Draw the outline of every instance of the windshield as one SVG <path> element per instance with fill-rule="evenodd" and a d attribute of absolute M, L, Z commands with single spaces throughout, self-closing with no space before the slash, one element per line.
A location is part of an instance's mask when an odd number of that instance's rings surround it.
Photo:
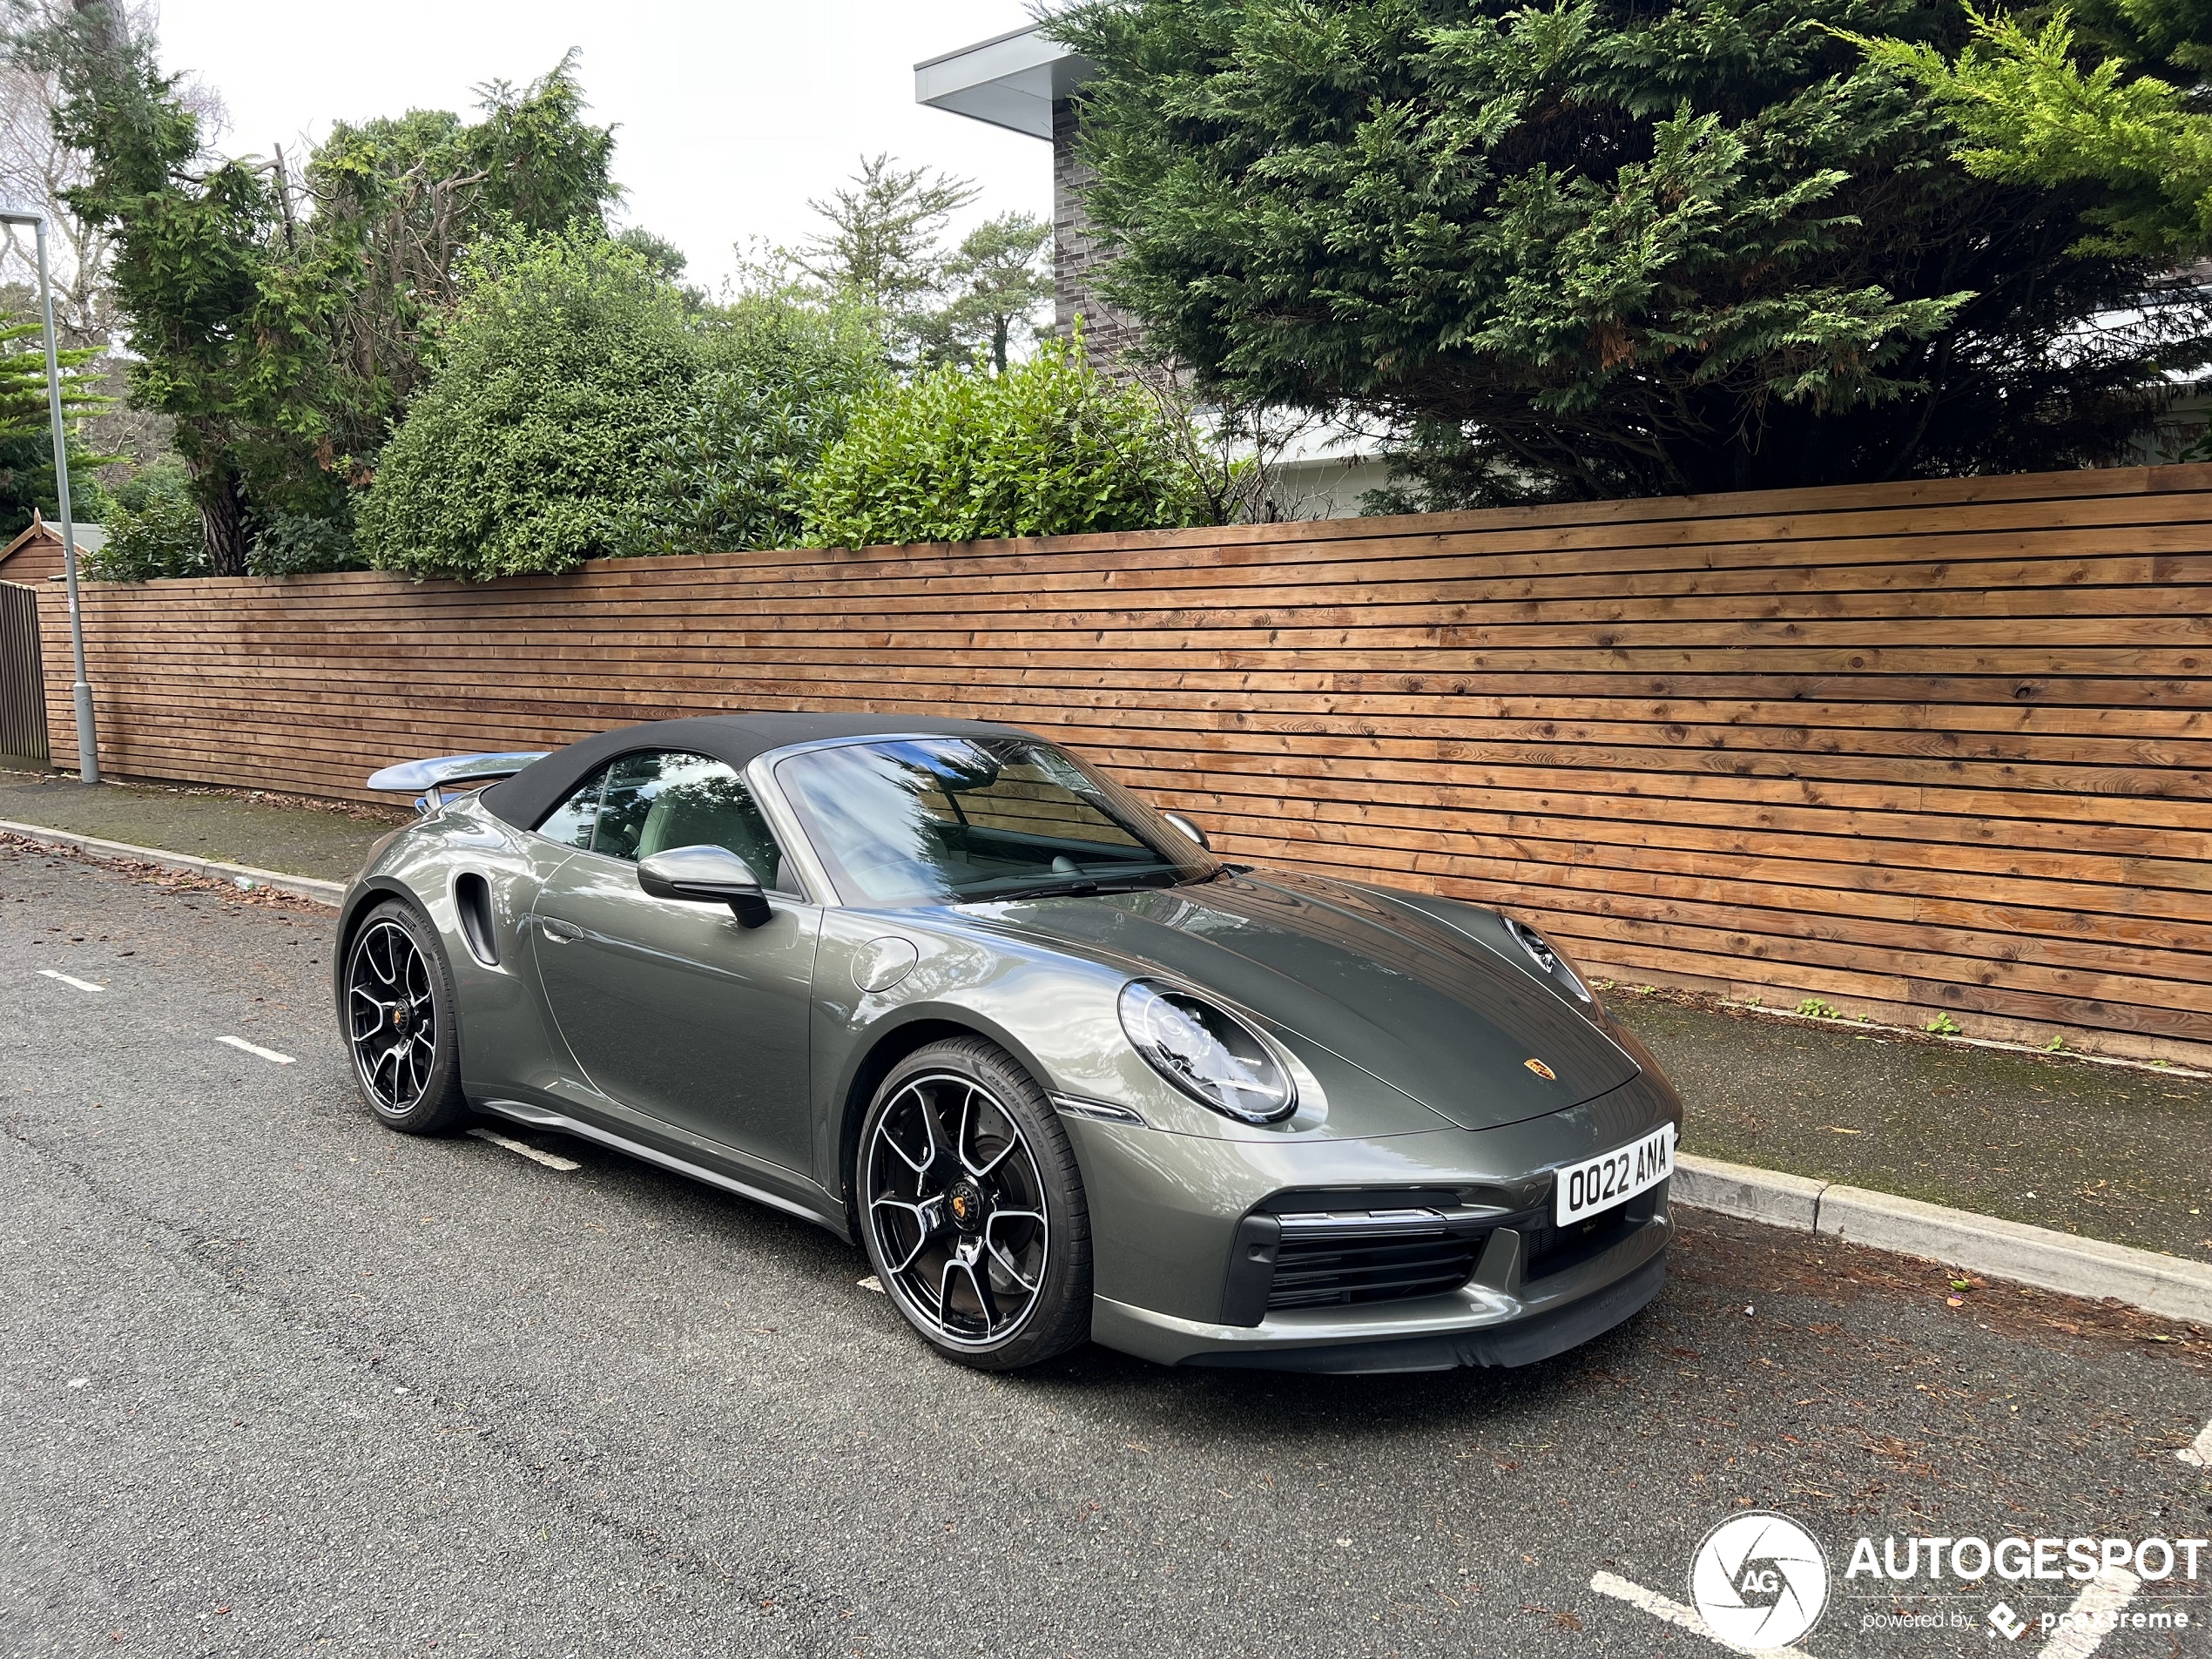
<path fill-rule="evenodd" d="M 1034 739 L 1010 738 L 894 739 L 813 750 L 780 761 L 774 774 L 841 893 L 852 902 L 892 905 L 955 902 L 1168 886 L 1213 875 L 1218 867 L 1211 856 L 1123 790 L 1058 749 Z"/>

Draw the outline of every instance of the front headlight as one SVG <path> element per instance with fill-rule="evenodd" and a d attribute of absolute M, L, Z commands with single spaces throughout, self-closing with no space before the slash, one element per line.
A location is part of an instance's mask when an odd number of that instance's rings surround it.
<path fill-rule="evenodd" d="M 1568 960 L 1536 928 L 1516 919 L 1506 917 L 1507 927 L 1527 954 L 1546 974 L 1562 984 L 1579 1001 L 1595 1009 L 1595 998 Z"/>
<path fill-rule="evenodd" d="M 1297 1101 L 1292 1082 L 1262 1036 L 1235 1015 L 1193 994 L 1152 982 L 1136 980 L 1125 986 L 1119 999 L 1120 1021 L 1128 1038 L 1150 1065 L 1183 1092 L 1228 1116 L 1253 1124 L 1278 1120 L 1291 1113 Z"/>

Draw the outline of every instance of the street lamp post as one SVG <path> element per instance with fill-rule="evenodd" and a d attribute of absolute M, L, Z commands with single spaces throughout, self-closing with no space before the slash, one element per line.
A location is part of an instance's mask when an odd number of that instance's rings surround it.
<path fill-rule="evenodd" d="M 71 501 L 68 479 L 64 424 L 47 252 L 47 219 L 44 213 L 0 208 L 0 223 L 33 226 L 36 235 L 55 472 L 62 526 L 64 568 L 74 663 L 73 696 L 81 782 L 98 784 L 99 774 L 91 692 L 87 675 Z"/>

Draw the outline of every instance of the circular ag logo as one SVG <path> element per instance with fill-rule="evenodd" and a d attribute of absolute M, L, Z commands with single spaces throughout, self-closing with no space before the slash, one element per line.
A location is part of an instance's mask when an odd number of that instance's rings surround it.
<path fill-rule="evenodd" d="M 1823 1548 L 1807 1530 L 1785 1516 L 1764 1512 L 1750 1512 L 1733 1516 L 1710 1532 L 1693 1557 L 1689 1580 L 1690 1601 L 1722 1642 L 1753 1649 L 1788 1647 L 1814 1628 L 1824 1609 L 1829 1592 L 1829 1570 Z"/>

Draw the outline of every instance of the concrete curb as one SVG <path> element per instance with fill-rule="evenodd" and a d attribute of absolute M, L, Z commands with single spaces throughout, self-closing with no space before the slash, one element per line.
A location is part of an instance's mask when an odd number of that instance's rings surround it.
<path fill-rule="evenodd" d="M 111 841 L 29 824 L 0 819 L 0 831 L 46 845 L 73 849 L 96 858 L 145 862 L 175 870 L 222 878 L 239 883 L 266 887 L 334 907 L 341 901 L 346 884 L 299 876 L 158 849 Z"/>
<path fill-rule="evenodd" d="M 1959 1267 L 1969 1272 L 2090 1299 L 2114 1299 L 2161 1317 L 2212 1326 L 2212 1265 L 1886 1194 L 1683 1154 L 1678 1156 L 1670 1196 L 1684 1204 Z"/>

